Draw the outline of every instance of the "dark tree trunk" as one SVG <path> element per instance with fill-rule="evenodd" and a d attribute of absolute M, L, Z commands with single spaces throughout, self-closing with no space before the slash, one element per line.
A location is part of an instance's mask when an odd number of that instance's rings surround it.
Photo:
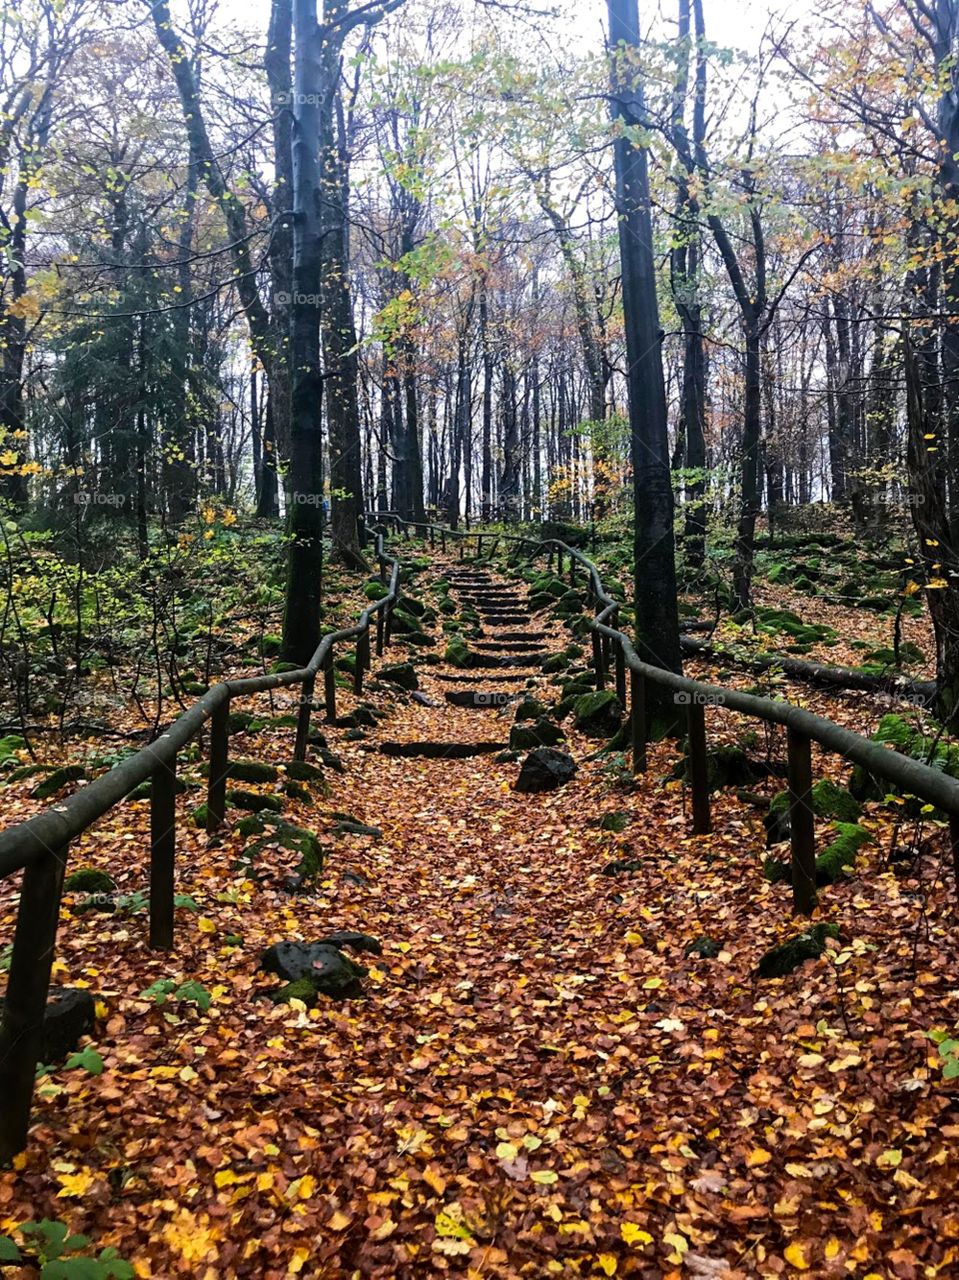
<path fill-rule="evenodd" d="M 670 475 L 667 418 L 655 276 L 646 152 L 623 135 L 614 142 L 614 150 L 625 327 L 634 506 L 635 633 L 637 650 L 646 662 L 677 672 L 681 670 L 673 527 L 674 503 Z M 645 116 L 641 85 L 634 67 L 638 48 L 639 18 L 636 0 L 608 0 L 611 49 L 611 105 L 614 118 L 641 129 Z M 659 707 L 662 729 L 676 724 L 676 709 L 671 699 Z"/>
<path fill-rule="evenodd" d="M 293 187 L 292 367 L 294 372 L 291 429 L 289 534 L 290 544 L 282 649 L 285 659 L 305 665 L 318 645 L 322 581 L 323 486 L 321 397 L 323 385 L 319 367 L 320 308 L 319 303 L 322 262 L 321 176 L 317 159 L 320 151 L 320 92 L 322 84 L 322 33 L 316 21 L 316 0 L 294 0 L 295 64 Z"/>

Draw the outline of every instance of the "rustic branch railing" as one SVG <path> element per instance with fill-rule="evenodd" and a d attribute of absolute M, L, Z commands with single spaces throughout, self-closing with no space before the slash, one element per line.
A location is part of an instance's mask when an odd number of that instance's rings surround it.
<path fill-rule="evenodd" d="M 948 815 L 950 843 L 957 891 L 959 887 L 959 782 L 942 771 L 886 747 L 786 701 L 773 700 L 685 677 L 641 660 L 629 636 L 617 627 L 620 604 L 605 591 L 597 565 L 576 549 L 560 541 L 476 530 L 456 531 L 402 520 L 394 513 L 379 513 L 379 520 L 402 530 L 422 529 L 434 543 L 437 536 L 459 539 L 461 559 L 468 539 L 477 539 L 477 556 L 482 554 L 485 539 L 494 551 L 500 540 L 514 544 L 516 555 L 526 552 L 528 559 L 543 553 L 560 578 L 568 570 L 569 582 L 576 584 L 577 569 L 583 573 L 588 598 L 597 611 L 590 623 L 597 689 L 603 689 L 612 669 L 618 697 L 630 716 L 633 772 L 646 770 L 648 683 L 672 692 L 675 702 L 686 709 L 693 834 L 707 833 L 711 830 L 706 708 L 722 708 L 786 728 L 793 903 L 797 913 L 810 915 L 817 901 L 811 744 L 815 742 L 825 750 L 862 766 L 872 775 L 944 811 Z"/>
<path fill-rule="evenodd" d="M 213 832 L 224 822 L 229 759 L 229 711 L 234 698 L 289 686 L 302 685 L 293 753 L 294 760 L 304 761 L 309 737 L 315 681 L 321 669 L 324 674 L 326 719 L 336 720 L 335 647 L 355 639 L 354 692 L 361 693 L 364 674 L 371 666 L 370 621 L 376 619 L 376 654 L 381 655 L 389 640 L 389 617 L 399 596 L 400 562 L 385 551 L 383 532 L 375 540 L 380 579 L 389 588 L 383 598 L 363 609 L 355 626 L 325 635 L 305 668 L 218 683 L 168 727 L 158 739 L 64 800 L 25 822 L 0 832 L 0 880 L 22 871 L 23 875 L 0 1037 L 0 1162 L 6 1163 L 25 1146 L 49 986 L 69 845 L 143 782 L 151 780 L 149 936 L 151 948 L 170 950 L 174 944 L 176 821 L 176 769 L 178 753 L 210 722 L 207 830 Z"/>

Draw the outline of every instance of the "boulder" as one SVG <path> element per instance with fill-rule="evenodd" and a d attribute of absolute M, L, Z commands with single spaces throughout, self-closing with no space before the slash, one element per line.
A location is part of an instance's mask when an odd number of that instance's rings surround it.
<path fill-rule="evenodd" d="M 606 739 L 614 735 L 621 728 L 623 712 L 622 705 L 614 692 L 607 690 L 600 690 L 578 696 L 573 707 L 575 728 L 589 737 Z"/>
<path fill-rule="evenodd" d="M 418 688 L 418 679 L 416 671 L 411 663 L 401 663 L 382 667 L 377 674 L 378 678 L 385 683 L 391 684 L 408 691 L 412 691 Z"/>
<path fill-rule="evenodd" d="M 93 994 L 89 990 L 64 987 L 51 987 L 44 1016 L 40 1053 L 41 1060 L 45 1063 L 59 1062 L 76 1049 L 81 1038 L 93 1032 L 95 1020 L 95 1002 Z"/>
<path fill-rule="evenodd" d="M 282 942 L 273 945 L 264 952 L 260 962 L 260 969 L 279 976 L 289 984 L 297 984 L 296 997 L 310 1003 L 310 995 L 324 994 L 334 998 L 346 998 L 362 994 L 361 978 L 366 976 L 367 970 L 350 959 L 336 946 L 329 942 L 304 943 L 298 942 Z M 272 994 L 274 1001 L 287 1001 L 294 994 L 285 987 Z"/>
<path fill-rule="evenodd" d="M 537 793 L 552 790 L 569 782 L 577 773 L 577 765 L 570 755 L 551 747 L 538 747 L 530 752 L 524 761 L 514 787 L 516 791 L 524 793 Z"/>
<path fill-rule="evenodd" d="M 783 977 L 792 972 L 808 959 L 818 958 L 825 949 L 826 938 L 839 938 L 839 927 L 834 924 L 819 923 L 812 926 L 804 932 L 769 950 L 761 957 L 756 971 L 759 978 L 774 978 Z"/>
<path fill-rule="evenodd" d="M 688 943 L 684 950 L 684 954 L 688 957 L 695 956 L 701 958 L 712 959 L 718 956 L 722 948 L 721 943 L 706 934 Z"/>
<path fill-rule="evenodd" d="M 106 872 L 85 866 L 67 876 L 64 882 L 64 890 L 70 892 L 79 892 L 91 894 L 113 894 L 117 887 L 115 880 Z"/>
<path fill-rule="evenodd" d="M 509 739 L 509 748 L 515 750 L 527 750 L 537 747 L 548 747 L 555 746 L 564 739 L 564 733 L 560 727 L 542 715 L 533 723 L 519 723 L 512 726 Z"/>

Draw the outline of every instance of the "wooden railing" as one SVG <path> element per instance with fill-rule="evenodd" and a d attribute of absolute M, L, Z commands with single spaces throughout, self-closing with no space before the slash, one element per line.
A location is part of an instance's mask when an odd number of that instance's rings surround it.
<path fill-rule="evenodd" d="M 236 698 L 288 686 L 302 686 L 292 759 L 305 760 L 316 680 L 322 671 L 326 720 L 336 721 L 335 653 L 337 646 L 355 640 L 354 692 L 360 693 L 371 662 L 371 628 L 374 617 L 376 653 L 382 654 L 390 639 L 390 616 L 398 598 L 400 573 L 399 561 L 386 553 L 382 532 L 375 538 L 379 575 L 387 591 L 382 599 L 364 608 L 354 626 L 324 636 L 306 667 L 216 684 L 151 743 L 75 793 L 27 821 L 0 833 L 0 881 L 22 870 L 23 876 L 0 1035 L 0 1162 L 6 1163 L 25 1146 L 70 844 L 143 782 L 151 782 L 149 936 L 151 948 L 173 949 L 176 845 L 176 774 L 178 753 L 210 723 L 207 829 L 214 832 L 224 821 L 229 759 L 229 719 L 231 702 Z"/>
<path fill-rule="evenodd" d="M 675 704 L 685 708 L 693 834 L 709 834 L 711 826 L 706 708 L 721 708 L 786 728 L 786 738 L 793 902 L 796 912 L 808 916 L 817 904 L 811 743 L 864 767 L 868 773 L 946 812 L 956 885 L 959 889 L 959 782 L 942 771 L 890 749 L 785 700 L 773 700 L 682 676 L 641 659 L 630 636 L 618 628 L 620 604 L 605 591 L 598 567 L 582 553 L 563 542 L 481 530 L 459 531 L 401 520 L 395 513 L 379 513 L 379 521 L 401 531 L 422 530 L 432 545 L 457 539 L 461 559 L 469 539 L 476 539 L 478 556 L 486 545 L 492 555 L 500 541 L 514 545 L 512 555 L 547 555 L 549 568 L 577 587 L 581 576 L 589 600 L 597 612 L 590 622 L 596 687 L 603 690 L 610 679 L 630 722 L 632 764 L 634 772 L 645 771 L 647 763 L 647 690 L 650 683 L 671 693 Z"/>

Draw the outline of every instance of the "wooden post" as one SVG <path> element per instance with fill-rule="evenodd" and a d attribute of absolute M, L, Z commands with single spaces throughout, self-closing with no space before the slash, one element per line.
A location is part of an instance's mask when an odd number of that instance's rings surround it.
<path fill-rule="evenodd" d="M 441 550 L 445 553 L 447 548 L 446 541 L 446 533 L 445 529 L 441 529 Z"/>
<path fill-rule="evenodd" d="M 605 688 L 605 674 L 603 664 L 603 654 L 602 639 L 600 635 L 597 631 L 593 630 L 592 635 L 592 642 L 593 662 L 595 673 L 597 691 Z"/>
<path fill-rule="evenodd" d="M 0 1131 L 0 1164 L 6 1164 L 26 1146 L 37 1063 L 41 1058 L 43 1025 L 48 996 L 68 849 L 64 847 L 42 854 L 24 869 L 8 982 L 0 1029 Z"/>
<path fill-rule="evenodd" d="M 959 814 L 950 814 L 949 825 L 954 871 L 955 881 L 954 890 L 959 897 Z"/>
<path fill-rule="evenodd" d="M 461 538 L 459 541 L 459 548 L 458 546 L 459 554 L 459 560 L 462 562 L 464 558 L 464 539 Z"/>
<path fill-rule="evenodd" d="M 384 613 L 384 634 L 383 638 L 384 648 L 389 648 L 392 636 L 392 614 L 394 606 L 393 601 L 387 604 Z"/>
<path fill-rule="evenodd" d="M 626 704 L 626 668 L 624 651 L 621 644 L 617 643 L 615 647 L 615 684 L 617 696 L 621 705 L 625 708 Z"/>
<path fill-rule="evenodd" d="M 557 547 L 557 577 L 561 579 L 564 571 L 564 562 L 563 551 L 561 547 Z"/>
<path fill-rule="evenodd" d="M 477 546 L 476 555 L 477 559 L 482 558 L 483 538 L 483 534 L 477 534 Z"/>
<path fill-rule="evenodd" d="M 434 526 L 430 525 L 428 530 L 429 534 L 430 547 L 435 549 L 435 530 Z"/>
<path fill-rule="evenodd" d="M 332 644 L 323 663 L 324 675 L 325 703 L 325 718 L 328 723 L 334 723 L 337 717 L 336 706 L 336 688 L 334 658 L 334 648 Z"/>
<path fill-rule="evenodd" d="M 711 830 L 710 804 L 708 778 L 708 764 L 704 709 L 703 704 L 690 695 L 687 711 L 690 779 L 692 792 L 693 834 L 708 834 Z"/>
<path fill-rule="evenodd" d="M 377 609 L 376 622 L 376 653 L 378 657 L 382 656 L 384 647 L 384 609 Z"/>
<path fill-rule="evenodd" d="M 634 773 L 645 772 L 647 767 L 646 713 L 645 704 L 645 678 L 642 673 L 630 669 L 630 703 L 632 766 Z"/>
<path fill-rule="evenodd" d="M 569 583 L 571 588 L 575 588 L 577 580 L 576 571 L 576 560 L 571 555 L 569 569 Z"/>
<path fill-rule="evenodd" d="M 228 764 L 230 699 L 213 710 L 210 722 L 210 752 L 207 794 L 207 833 L 213 833 L 223 824 L 225 816 L 225 796 Z"/>
<path fill-rule="evenodd" d="M 793 902 L 796 913 L 809 916 L 816 905 L 815 835 L 812 787 L 811 743 L 810 738 L 787 725 L 787 766 L 788 778 Z"/>
<path fill-rule="evenodd" d="M 385 557 L 380 552 L 379 557 L 379 574 L 380 580 L 383 585 L 386 585 L 387 581 L 387 562 Z"/>
<path fill-rule="evenodd" d="M 175 834 L 176 759 L 170 765 L 160 764 L 152 774 L 151 787 L 150 930 L 150 945 L 152 949 L 172 950 L 174 943 Z"/>
<path fill-rule="evenodd" d="M 354 695 L 358 696 L 362 693 L 364 672 L 369 664 L 369 631 L 368 627 L 357 639 L 355 658 L 355 664 L 353 688 Z"/>
<path fill-rule="evenodd" d="M 293 757 L 295 761 L 305 761 L 310 730 L 312 707 L 315 688 L 315 676 L 308 676 L 304 681 L 301 687 L 301 696 L 297 719 L 296 733 Z"/>

